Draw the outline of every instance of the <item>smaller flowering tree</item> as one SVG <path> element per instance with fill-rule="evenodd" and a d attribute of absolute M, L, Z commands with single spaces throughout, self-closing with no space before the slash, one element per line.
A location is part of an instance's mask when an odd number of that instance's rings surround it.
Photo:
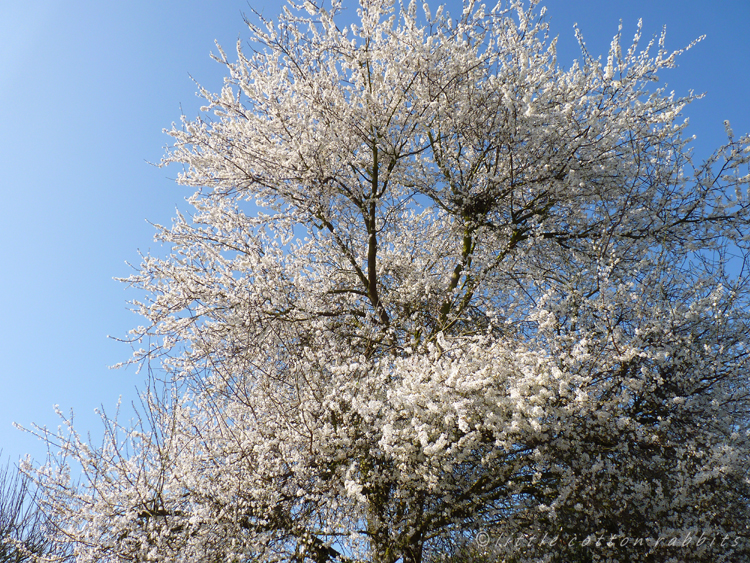
<path fill-rule="evenodd" d="M 158 227 L 157 238 L 172 248 L 168 258 L 144 257 L 140 271 L 127 280 L 152 297 L 135 305 L 147 322 L 133 332 L 135 341 L 148 343 L 132 360 L 161 367 L 167 385 L 151 380 L 141 422 L 131 429 L 103 416 L 107 433 L 102 447 L 92 448 L 74 431 L 42 435 L 83 468 L 83 481 L 71 483 L 68 462 L 38 468 L 44 506 L 61 523 L 59 538 L 71 544 L 79 561 L 358 561 L 415 563 L 465 557 L 512 561 L 667 560 L 738 560 L 749 555 L 748 292 L 745 265 L 748 247 L 750 138 L 732 136 L 705 163 L 694 163 L 680 113 L 693 98 L 677 98 L 651 85 L 681 52 L 667 52 L 664 35 L 641 50 L 639 29 L 630 48 L 615 36 L 605 64 L 586 54 L 568 70 L 561 68 L 536 4 L 500 3 L 492 9 L 467 0 L 459 17 L 386 0 L 361 0 L 357 24 L 339 27 L 340 2 L 290 4 L 275 22 L 248 23 L 256 49 L 232 62 L 219 51 L 229 76 L 220 94 L 201 91 L 214 118 L 184 119 L 163 162 L 184 166 L 179 182 L 194 189 L 192 217 L 177 216 L 171 227 Z M 689 552 L 662 551 L 655 541 L 629 547 L 629 539 L 684 538 L 684 534 L 730 537 L 730 545 L 704 542 Z M 484 545 L 488 536 L 526 538 L 519 546 Z M 575 539 L 605 536 L 627 540 L 590 545 Z M 561 537 L 554 549 L 532 539 Z"/>
<path fill-rule="evenodd" d="M 18 471 L 16 467 L 9 464 L 0 469 L 0 563 L 22 563 L 35 561 L 39 558 L 59 556 L 63 551 L 55 552 L 56 543 L 47 536 L 52 530 L 53 524 L 36 505 L 36 493 L 29 478 Z"/>

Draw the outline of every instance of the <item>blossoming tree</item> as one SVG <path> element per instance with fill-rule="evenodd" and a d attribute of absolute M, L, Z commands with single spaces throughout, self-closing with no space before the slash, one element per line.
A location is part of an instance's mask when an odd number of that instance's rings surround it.
<path fill-rule="evenodd" d="M 357 23 L 342 28 L 339 0 L 326 8 L 312 0 L 287 8 L 276 21 L 248 20 L 255 48 L 232 61 L 219 50 L 229 75 L 220 94 L 204 91 L 206 118 L 184 119 L 163 162 L 184 166 L 178 182 L 193 189 L 191 217 L 180 215 L 156 235 L 172 249 L 167 258 L 147 257 L 129 281 L 152 297 L 136 305 L 147 322 L 133 332 L 143 347 L 132 360 L 154 366 L 141 422 L 131 429 L 105 417 L 106 439 L 100 447 L 89 446 L 74 430 L 44 434 L 67 458 L 37 469 L 46 507 L 81 561 L 358 561 L 415 563 L 465 555 L 512 561 L 664 560 L 686 554 L 634 539 L 709 535 L 730 540 L 687 544 L 692 561 L 748 556 L 750 509 L 748 427 L 748 184 L 749 138 L 732 136 L 704 163 L 693 162 L 680 112 L 693 98 L 676 98 L 656 86 L 658 72 L 673 66 L 679 52 L 667 52 L 663 36 L 642 47 L 640 28 L 629 47 L 615 36 L 605 62 L 586 53 L 569 70 L 559 66 L 543 19 L 534 4 L 501 3 L 492 10 L 469 0 L 454 20 L 442 9 L 383 0 L 361 0 Z M 481 532 L 491 538 L 523 538 L 510 546 L 470 542 Z M 590 549 L 573 539 L 604 535 L 619 538 Z M 72 483 L 68 462 L 81 463 L 84 478 Z"/>

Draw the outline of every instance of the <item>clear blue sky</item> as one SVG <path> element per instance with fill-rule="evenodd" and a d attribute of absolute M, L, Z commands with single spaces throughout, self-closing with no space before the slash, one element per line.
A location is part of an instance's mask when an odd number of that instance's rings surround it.
<path fill-rule="evenodd" d="M 241 14 L 250 11 L 246 0 L 135 0 L 128 2 L 27 0 L 5 3 L 0 10 L 0 210 L 0 320 L 0 449 L 14 461 L 27 452 L 39 461 L 45 455 L 44 445 L 11 427 L 13 422 L 58 426 L 53 406 L 75 411 L 78 430 L 98 436 L 100 426 L 93 411 L 101 405 L 112 412 L 120 395 L 126 405 L 137 397 L 135 390 L 144 380 L 133 369 L 110 371 L 107 366 L 129 358 L 129 346 L 109 340 L 106 335 L 122 336 L 141 319 L 129 312 L 125 301 L 136 296 L 111 278 L 130 274 L 125 262 L 139 263 L 138 250 L 156 249 L 148 220 L 168 224 L 177 204 L 183 208 L 186 191 L 172 183 L 177 171 L 147 165 L 159 161 L 168 138 L 161 131 L 184 113 L 195 118 L 201 104 L 189 74 L 212 91 L 220 88 L 224 69 L 208 57 L 217 39 L 230 53 L 238 37 L 248 38 Z M 750 132 L 750 32 L 750 3 L 745 0 L 605 0 L 550 0 L 546 3 L 552 34 L 560 36 L 559 63 L 567 67 L 578 54 L 572 27 L 577 21 L 592 54 L 605 54 L 621 18 L 624 38 L 630 40 L 641 17 L 647 38 L 668 26 L 667 47 L 680 48 L 704 33 L 706 40 L 679 60 L 680 67 L 661 76 L 676 93 L 706 92 L 707 98 L 688 107 L 692 133 L 698 135 L 697 154 L 702 156 L 725 140 L 723 119 L 729 119 L 736 134 Z M 249 2 L 269 16 L 278 13 L 281 2 Z M 446 2 L 455 14 L 456 0 Z"/>

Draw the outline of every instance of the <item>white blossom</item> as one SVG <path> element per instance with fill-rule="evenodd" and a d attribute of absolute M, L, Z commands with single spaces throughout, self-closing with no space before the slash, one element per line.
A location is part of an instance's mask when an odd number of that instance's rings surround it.
<path fill-rule="evenodd" d="M 661 38 L 641 48 L 641 26 L 627 51 L 617 34 L 604 64 L 587 53 L 568 70 L 560 66 L 535 4 L 499 3 L 491 9 L 468 0 L 455 20 L 444 9 L 382 0 L 362 0 L 356 24 L 342 27 L 341 2 L 290 4 L 275 21 L 249 21 L 253 50 L 216 56 L 229 75 L 219 94 L 201 90 L 211 116 L 183 121 L 168 132 L 174 141 L 162 163 L 182 165 L 179 183 L 192 189 L 192 216 L 179 215 L 155 236 L 171 250 L 167 257 L 144 256 L 140 271 L 126 281 L 149 296 L 134 305 L 145 321 L 131 336 L 140 343 L 132 361 L 150 368 L 143 415 L 132 427 L 102 413 L 106 431 L 101 446 L 88 445 L 70 423 L 59 433 L 37 430 L 59 452 L 34 474 L 43 491 L 42 506 L 60 522 L 57 540 L 69 543 L 78 561 L 437 561 L 443 556 L 473 553 L 465 541 L 483 530 L 494 537 L 562 535 L 557 550 L 530 547 L 513 555 L 515 561 L 568 561 L 578 557 L 570 541 L 615 532 L 631 537 L 670 537 L 689 529 L 747 538 L 748 518 L 748 285 L 729 267 L 747 258 L 748 228 L 747 175 L 728 173 L 748 166 L 750 139 L 733 137 L 703 164 L 694 163 L 684 122 L 675 121 L 692 98 L 678 98 L 652 85 L 659 72 L 676 64 Z M 703 546 L 689 557 L 694 561 L 746 560 L 750 548 L 745 540 L 729 547 Z M 588 552 L 604 560 L 661 560 L 613 542 Z M 72 462 L 82 466 L 83 480 L 72 482 Z"/>

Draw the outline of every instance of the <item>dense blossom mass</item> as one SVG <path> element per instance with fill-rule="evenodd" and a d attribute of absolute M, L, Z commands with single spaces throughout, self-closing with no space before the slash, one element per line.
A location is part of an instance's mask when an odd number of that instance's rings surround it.
<path fill-rule="evenodd" d="M 58 541 L 69 542 L 78 561 L 248 561 L 416 563 L 431 561 L 737 561 L 750 556 L 748 361 L 749 138 L 733 136 L 703 163 L 694 161 L 681 112 L 693 97 L 679 98 L 658 88 L 658 74 L 676 63 L 663 35 L 643 46 L 639 27 L 632 44 L 615 37 L 605 60 L 583 53 L 568 69 L 559 64 L 540 9 L 514 0 L 492 8 L 466 0 L 461 14 L 388 0 L 361 0 L 356 24 L 342 25 L 340 1 L 308 2 L 287 7 L 275 21 L 248 17 L 253 50 L 237 50 L 236 63 L 219 50 L 229 78 L 219 94 L 204 91 L 206 116 L 174 126 L 164 163 L 184 166 L 178 182 L 195 190 L 191 216 L 179 215 L 156 235 L 171 250 L 167 257 L 144 256 L 140 270 L 127 281 L 151 296 L 136 306 L 147 322 L 133 333 L 142 346 L 132 359 L 152 368 L 142 420 L 132 429 L 105 417 L 106 440 L 95 448 L 71 429 L 46 436 L 65 455 L 36 470 L 47 511 L 59 522 Z M 76 484 L 70 478 L 70 463 L 81 463 L 84 478 Z"/>

